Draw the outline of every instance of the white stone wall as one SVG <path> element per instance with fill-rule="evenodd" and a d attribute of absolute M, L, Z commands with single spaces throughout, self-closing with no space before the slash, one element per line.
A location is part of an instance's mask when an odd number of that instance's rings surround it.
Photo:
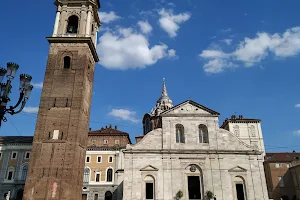
<path fill-rule="evenodd" d="M 123 200 L 140 200 L 145 199 L 145 184 L 144 180 L 147 175 L 154 177 L 155 181 L 155 200 L 174 200 L 175 195 L 179 190 L 183 190 L 184 196 L 182 199 L 188 199 L 188 187 L 187 176 L 194 175 L 201 175 L 202 179 L 202 197 L 207 190 L 212 190 L 219 200 L 236 200 L 236 194 L 235 183 L 236 177 L 240 177 L 244 182 L 247 198 L 247 200 L 268 200 L 267 193 L 266 184 L 263 167 L 263 153 L 253 148 L 238 138 L 233 133 L 223 129 L 219 129 L 218 117 L 211 115 L 206 111 L 199 109 L 192 105 L 185 105 L 162 115 L 162 129 L 157 129 L 148 133 L 137 145 L 128 145 L 124 153 L 124 187 Z M 203 124 L 208 127 L 209 139 L 209 144 L 205 144 L 199 143 L 199 137 L 198 128 L 199 124 Z M 177 144 L 176 139 L 175 128 L 176 124 L 183 124 L 185 132 L 185 144 Z M 188 168 L 192 165 L 196 165 L 198 170 L 192 173 Z"/>

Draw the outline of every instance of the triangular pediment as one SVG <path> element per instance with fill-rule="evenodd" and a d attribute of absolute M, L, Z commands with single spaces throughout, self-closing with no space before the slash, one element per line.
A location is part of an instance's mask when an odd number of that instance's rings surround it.
<path fill-rule="evenodd" d="M 139 170 L 141 171 L 157 171 L 159 170 L 151 165 L 149 165 L 141 169 Z"/>
<path fill-rule="evenodd" d="M 219 113 L 208 108 L 195 102 L 191 100 L 188 100 L 184 102 L 175 106 L 168 110 L 162 113 L 162 115 L 173 114 L 195 114 L 212 115 L 220 115 Z"/>
<path fill-rule="evenodd" d="M 247 170 L 246 169 L 239 166 L 235 166 L 237 167 L 234 167 L 228 170 L 230 172 L 246 172 Z"/>

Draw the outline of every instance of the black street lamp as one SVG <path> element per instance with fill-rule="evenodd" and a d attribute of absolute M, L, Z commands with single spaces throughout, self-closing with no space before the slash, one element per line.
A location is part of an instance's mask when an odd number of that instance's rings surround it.
<path fill-rule="evenodd" d="M 20 96 L 18 102 L 14 105 L 16 106 L 9 106 L 7 109 L 7 103 L 10 102 L 9 94 L 11 93 L 11 87 L 12 89 L 11 83 L 15 76 L 17 69 L 18 71 L 19 65 L 10 62 L 8 63 L 7 64 L 7 69 L 3 68 L 0 68 L 0 101 L 1 99 L 0 108 L 0 126 L 1 128 L 1 123 L 7 121 L 6 117 L 4 116 L 7 112 L 8 113 L 12 115 L 20 113 L 23 109 L 30 95 L 33 88 L 33 87 L 30 83 L 32 79 L 33 78 L 29 75 L 25 74 L 21 74 L 20 77 Z M 6 83 L 2 83 L 2 82 L 4 78 L 6 74 L 7 79 Z M 15 111 L 15 109 L 21 104 L 19 110 Z"/>

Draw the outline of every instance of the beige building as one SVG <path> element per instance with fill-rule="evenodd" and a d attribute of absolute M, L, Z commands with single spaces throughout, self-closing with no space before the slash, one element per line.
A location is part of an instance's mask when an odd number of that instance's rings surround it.
<path fill-rule="evenodd" d="M 119 130 L 115 127 L 110 126 L 96 131 L 90 131 L 88 137 L 88 150 L 86 154 L 86 161 L 85 159 L 86 166 L 84 172 L 83 196 L 83 200 L 111 200 L 122 199 L 122 185 L 119 185 L 119 174 L 123 172 L 122 170 L 118 171 L 121 167 L 120 166 L 123 162 L 120 158 L 120 150 L 125 148 L 127 144 L 131 144 L 130 138 L 128 134 Z"/>
<path fill-rule="evenodd" d="M 207 190 L 213 192 L 218 200 L 268 200 L 268 195 L 263 167 L 264 155 L 264 148 L 263 137 L 261 129 L 260 120 L 233 116 L 225 121 L 221 127 L 219 127 L 219 113 L 210 109 L 191 100 L 188 100 L 175 106 L 172 105 L 172 102 L 168 96 L 165 84 L 164 83 L 162 93 L 153 110 L 143 118 L 144 132 L 144 137 L 136 137 L 140 141 L 134 145 L 127 145 L 126 150 L 123 151 L 124 155 L 124 200 L 144 200 L 148 199 L 165 200 L 173 200 L 180 190 L 183 194 L 183 200 L 194 199 L 205 199 Z"/>

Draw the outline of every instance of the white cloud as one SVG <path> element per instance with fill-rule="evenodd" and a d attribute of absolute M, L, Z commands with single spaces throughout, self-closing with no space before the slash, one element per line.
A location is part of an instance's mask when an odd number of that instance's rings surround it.
<path fill-rule="evenodd" d="M 300 104 L 296 104 L 295 106 L 296 108 L 300 108 Z"/>
<path fill-rule="evenodd" d="M 120 119 L 127 121 L 130 121 L 136 123 L 140 120 L 136 119 L 135 114 L 136 116 L 136 112 L 125 109 L 111 109 L 113 110 L 109 113 L 107 114 L 109 115 L 117 118 Z"/>
<path fill-rule="evenodd" d="M 300 130 L 296 130 L 298 131 L 294 131 L 293 133 L 298 136 L 300 136 Z"/>
<path fill-rule="evenodd" d="M 39 107 L 32 107 L 28 106 L 30 107 L 24 107 L 24 110 L 23 108 L 22 112 L 31 113 L 38 113 Z"/>
<path fill-rule="evenodd" d="M 109 23 L 114 21 L 120 19 L 120 15 L 119 17 L 114 11 L 109 11 L 111 12 L 99 12 L 99 17 L 101 21 L 101 22 L 105 23 Z"/>
<path fill-rule="evenodd" d="M 160 17 L 159 22 L 160 25 L 162 29 L 168 33 L 171 38 L 173 38 L 177 36 L 177 33 L 180 27 L 179 28 L 179 24 L 183 23 L 190 19 L 191 15 L 188 13 L 182 13 L 175 15 L 172 10 L 170 10 L 166 11 L 165 9 L 161 9 L 159 12 Z"/>
<path fill-rule="evenodd" d="M 168 51 L 168 57 L 173 58 L 178 58 L 178 56 L 176 54 L 176 50 L 172 49 L 171 49 L 169 50 Z"/>
<path fill-rule="evenodd" d="M 164 58 L 168 57 L 168 46 L 162 43 L 150 47 L 148 39 L 143 34 L 135 32 L 130 28 L 120 28 L 115 31 L 106 31 L 99 39 L 99 43 L 97 46 L 97 51 L 100 58 L 100 64 L 109 69 L 129 69 L 144 68 L 154 64 L 160 60 Z"/>
<path fill-rule="evenodd" d="M 276 58 L 285 58 L 293 56 L 300 54 L 300 27 L 296 27 L 288 29 L 283 33 L 276 33 L 272 35 L 266 32 L 258 33 L 255 38 L 246 38 L 242 41 L 239 44 L 235 50 L 229 53 L 226 53 L 219 49 L 209 49 L 203 50 L 199 56 L 207 60 L 207 62 L 204 66 L 204 70 L 207 72 L 216 73 L 223 71 L 227 68 L 237 67 L 241 62 L 245 67 L 250 67 L 260 63 L 264 59 L 271 54 Z M 214 70 L 217 66 L 218 70 Z M 211 64 L 214 63 L 214 65 Z"/>
<path fill-rule="evenodd" d="M 152 30 L 152 26 L 147 22 L 149 21 L 139 21 L 138 24 L 141 30 L 144 34 L 147 34 L 151 32 Z"/>
<path fill-rule="evenodd" d="M 43 82 L 39 82 L 41 83 L 32 83 L 33 87 L 37 89 L 42 89 L 43 87 Z"/>
<path fill-rule="evenodd" d="M 232 39 L 224 39 L 220 41 L 223 42 L 228 45 L 231 45 L 232 41 Z"/>

